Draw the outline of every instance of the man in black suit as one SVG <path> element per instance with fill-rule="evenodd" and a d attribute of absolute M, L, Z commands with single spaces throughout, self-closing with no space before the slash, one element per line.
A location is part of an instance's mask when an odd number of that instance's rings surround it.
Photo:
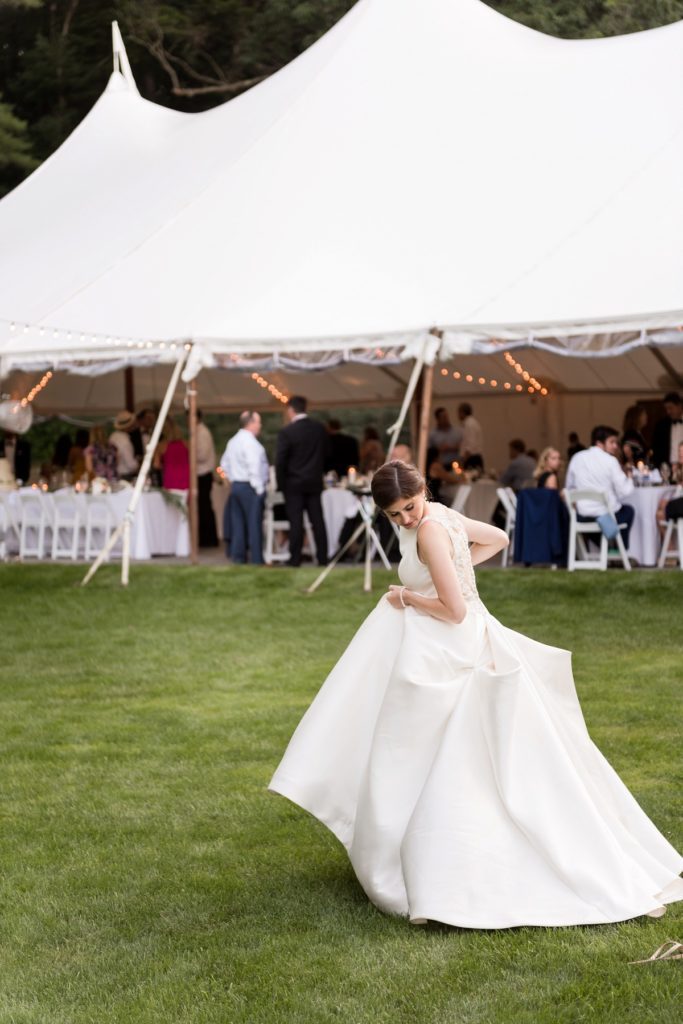
<path fill-rule="evenodd" d="M 31 446 L 29 442 L 11 432 L 7 431 L 0 443 L 0 457 L 7 457 L 10 462 L 10 467 L 16 479 L 25 483 L 29 481 L 31 469 Z"/>
<path fill-rule="evenodd" d="M 339 479 L 347 474 L 349 467 L 358 468 L 360 459 L 358 442 L 353 436 L 343 433 L 340 421 L 336 419 L 331 419 L 327 422 L 328 440 L 328 448 L 325 463 L 325 472 L 334 471 Z"/>
<path fill-rule="evenodd" d="M 303 538 L 303 514 L 307 512 L 312 526 L 318 563 L 322 565 L 327 563 L 327 537 L 320 497 L 323 486 L 323 476 L 327 446 L 327 433 L 322 423 L 311 419 L 306 414 L 307 400 L 300 396 L 292 396 L 287 404 L 286 413 L 289 423 L 278 433 L 276 455 L 276 475 L 278 488 L 284 493 L 287 515 L 290 525 L 290 566 L 300 566 Z"/>
<path fill-rule="evenodd" d="M 678 446 L 683 439 L 683 400 L 678 392 L 671 392 L 664 396 L 664 407 L 666 415 L 655 426 L 653 437 L 653 459 L 655 466 L 660 467 L 663 463 L 672 464 L 677 461 L 678 453 Z"/>

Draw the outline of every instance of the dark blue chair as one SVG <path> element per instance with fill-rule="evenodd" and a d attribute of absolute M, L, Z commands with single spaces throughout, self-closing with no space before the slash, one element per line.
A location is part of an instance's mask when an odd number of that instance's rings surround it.
<path fill-rule="evenodd" d="M 569 518 L 566 506 L 557 490 L 544 488 L 528 488 L 520 491 L 517 495 L 517 507 L 514 543 L 514 561 L 529 565 L 537 563 L 561 565 L 566 565 L 569 529 Z"/>

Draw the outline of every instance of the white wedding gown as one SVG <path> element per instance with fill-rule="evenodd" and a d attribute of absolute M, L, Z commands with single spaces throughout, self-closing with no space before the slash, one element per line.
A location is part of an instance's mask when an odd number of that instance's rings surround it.
<path fill-rule="evenodd" d="M 461 927 L 489 929 L 526 925 L 558 926 L 614 922 L 645 915 L 660 916 L 665 904 L 683 898 L 683 859 L 653 825 L 589 737 L 576 694 L 568 651 L 543 645 L 505 627 L 487 612 L 478 596 L 464 525 L 456 512 L 432 502 L 428 515 L 445 526 L 452 541 L 455 569 L 469 610 L 462 624 L 445 623 L 415 609 L 395 610 L 384 596 L 356 634 L 301 721 L 269 786 L 319 818 L 344 843 L 357 876 L 370 900 L 385 912 L 407 916 L 416 924 L 429 919 Z M 400 579 L 408 588 L 430 597 L 437 595 L 427 568 L 417 557 L 417 530 L 401 530 Z"/>

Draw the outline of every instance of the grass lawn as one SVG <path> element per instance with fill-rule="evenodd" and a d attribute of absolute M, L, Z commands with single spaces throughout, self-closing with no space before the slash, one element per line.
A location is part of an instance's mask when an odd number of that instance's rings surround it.
<path fill-rule="evenodd" d="M 82 568 L 10 565 L 0 567 L 0 634 L 2 641 L 0 804 L 0 1023 L 5 1024 L 306 1024 L 339 1021 L 349 1024 L 574 1024 L 582 1021 L 681 1024 L 683 961 L 635 967 L 626 962 L 647 956 L 668 937 L 683 941 L 683 905 L 672 906 L 666 916 L 601 927 L 474 932 L 432 925 L 422 929 L 380 914 L 367 902 L 337 841 L 317 821 L 264 789 L 295 725 L 327 673 L 391 576 L 377 572 L 374 595 L 362 595 L 360 573 L 340 570 L 311 598 L 301 592 L 314 572 L 153 566 L 133 569 L 131 587 L 121 590 L 116 567 L 105 567 L 85 590 L 77 586 Z M 481 595 L 501 621 L 546 642 L 572 648 L 578 688 L 592 736 L 666 836 L 683 847 L 681 780 L 682 575 L 676 572 L 576 573 L 511 570 L 479 573 Z"/>

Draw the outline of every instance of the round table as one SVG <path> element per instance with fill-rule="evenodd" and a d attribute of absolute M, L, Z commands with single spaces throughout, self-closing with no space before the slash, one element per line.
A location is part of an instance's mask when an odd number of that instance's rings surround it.
<path fill-rule="evenodd" d="M 662 498 L 671 499 L 676 487 L 668 485 L 638 487 L 624 500 L 624 504 L 631 505 L 635 511 L 628 552 L 630 558 L 642 566 L 652 566 L 656 564 L 661 544 L 661 538 L 656 519 L 657 507 Z"/>
<path fill-rule="evenodd" d="M 346 518 L 355 518 L 359 513 L 358 501 L 352 492 L 342 487 L 332 487 L 324 490 L 321 495 L 322 510 L 326 528 L 328 543 L 328 552 L 333 553 L 337 551 L 340 535 Z"/>

